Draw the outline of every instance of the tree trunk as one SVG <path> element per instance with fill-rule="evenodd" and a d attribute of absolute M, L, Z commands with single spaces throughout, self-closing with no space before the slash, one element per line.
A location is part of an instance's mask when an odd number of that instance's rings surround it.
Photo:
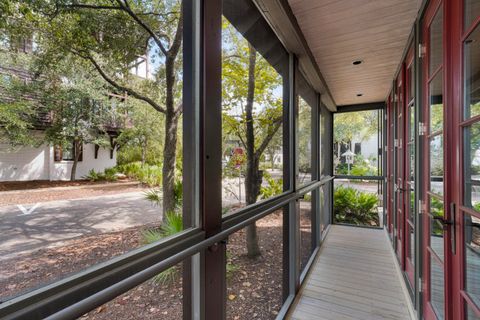
<path fill-rule="evenodd" d="M 249 44 L 249 59 L 248 82 L 248 87 L 246 107 L 246 142 L 247 170 L 245 180 L 246 201 L 247 205 L 255 203 L 258 197 L 262 180 L 262 172 L 259 171 L 259 160 L 255 156 L 255 143 L 253 117 L 253 108 L 255 89 L 255 77 L 256 55 L 256 50 Z M 246 228 L 247 255 L 251 258 L 255 257 L 261 254 L 258 242 L 257 232 L 255 223 L 253 223 Z"/>
<path fill-rule="evenodd" d="M 75 181 L 76 179 L 76 171 L 78 163 L 78 161 L 80 157 L 81 147 L 80 149 L 81 142 L 76 139 L 75 138 L 73 147 L 74 149 L 74 159 L 71 171 L 70 181 Z"/>
<path fill-rule="evenodd" d="M 144 167 L 146 160 L 147 144 L 147 143 L 146 139 L 145 139 L 142 144 L 141 160 L 141 164 L 143 168 Z"/>
<path fill-rule="evenodd" d="M 262 181 L 263 177 L 263 171 L 259 170 L 259 161 L 254 156 L 252 157 L 247 154 L 248 161 L 247 164 L 247 170 L 245 180 L 246 199 L 247 205 L 251 204 L 256 203 L 259 194 Z M 248 257 L 252 258 L 257 256 L 261 254 L 258 242 L 257 232 L 255 223 L 250 224 L 252 225 L 247 226 L 246 231 L 247 253 Z"/>
<path fill-rule="evenodd" d="M 165 135 L 163 161 L 162 175 L 163 201 L 163 214 L 176 210 L 175 209 L 174 183 L 175 181 L 175 170 L 176 152 L 177 138 L 178 118 L 174 105 L 174 98 L 173 91 L 175 82 L 174 65 L 175 59 L 167 56 L 165 63 L 166 83 L 166 108 L 165 131 Z"/>
<path fill-rule="evenodd" d="M 174 116 L 166 116 L 166 131 L 164 148 L 163 163 L 162 173 L 163 197 L 163 212 L 164 214 L 175 210 L 175 197 L 174 193 L 175 173 L 176 151 L 177 137 L 178 117 Z"/>

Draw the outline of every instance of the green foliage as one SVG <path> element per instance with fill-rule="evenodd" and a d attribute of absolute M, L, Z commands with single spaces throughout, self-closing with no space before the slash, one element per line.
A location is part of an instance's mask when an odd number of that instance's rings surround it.
<path fill-rule="evenodd" d="M 122 164 L 139 161 L 151 165 L 161 163 L 163 151 L 164 127 L 164 116 L 143 103 L 134 100 L 128 102 L 127 108 L 128 108 L 130 126 L 124 129 L 119 136 L 116 141 L 121 147 L 117 153 L 117 163 Z"/>
<path fill-rule="evenodd" d="M 155 206 L 159 206 L 161 202 L 162 199 L 160 194 L 160 190 L 155 189 L 151 189 L 149 190 L 144 192 L 144 198 L 149 201 L 153 203 Z"/>
<path fill-rule="evenodd" d="M 137 179 L 138 175 L 139 177 L 139 173 L 142 169 L 142 165 L 141 162 L 130 162 L 132 163 L 120 164 L 122 165 L 117 165 L 117 169 L 119 173 L 120 172 L 124 174 L 128 177 L 132 179 Z"/>
<path fill-rule="evenodd" d="M 430 197 L 430 212 L 432 216 L 439 217 L 444 217 L 444 206 L 443 202 L 434 197 Z M 432 226 L 431 234 L 435 236 L 443 236 L 444 230 L 443 231 L 443 227 L 440 223 L 436 222 L 438 223 L 433 223 Z"/>
<path fill-rule="evenodd" d="M 223 149 L 226 157 L 231 155 L 230 149 L 232 144 L 241 145 L 245 152 L 242 156 L 244 165 L 240 168 L 244 176 L 248 160 L 252 166 L 258 165 L 264 153 L 269 148 L 268 152 L 273 153 L 281 149 L 282 143 L 281 123 L 283 112 L 281 89 L 282 85 L 282 77 L 248 42 L 228 21 L 224 18 L 222 38 L 225 44 L 222 48 L 223 63 L 222 68 L 222 109 Z M 238 177 L 237 159 L 230 157 L 224 172 L 227 176 Z M 246 99 L 250 96 L 254 101 Z M 254 139 L 247 139 L 248 135 Z"/>
<path fill-rule="evenodd" d="M 87 109 L 101 112 L 108 103 L 92 104 L 102 98 L 110 100 L 110 104 L 129 112 L 131 123 L 122 117 L 126 112 L 116 114 L 114 119 L 127 125 L 124 135 L 120 137 L 119 163 L 124 164 L 133 161 L 140 161 L 154 165 L 160 161 L 169 166 L 164 168 L 169 174 L 182 167 L 171 160 L 182 155 L 177 151 L 182 139 L 176 140 L 178 127 L 181 128 L 183 63 L 182 48 L 183 37 L 177 32 L 183 32 L 182 5 L 182 0 L 120 1 L 113 4 L 108 1 L 90 0 L 81 2 L 68 0 L 44 1 L 18 0 L 0 1 L 0 25 L 5 32 L 0 31 L 0 36 L 11 35 L 22 40 L 35 35 L 35 48 L 33 53 L 28 55 L 34 59 L 26 71 L 35 77 L 33 83 L 42 85 L 37 90 L 44 106 L 59 108 L 55 119 L 66 124 L 64 130 L 50 130 L 48 141 L 61 145 L 72 139 L 86 143 L 93 138 L 100 144 L 105 130 L 90 120 L 100 118 L 97 113 L 94 117 L 85 117 L 83 111 Z M 159 185 L 159 175 L 144 174 L 145 182 L 150 185 Z M 144 56 L 149 60 L 148 74 L 142 74 Z M 174 185 L 167 181 L 163 188 L 170 195 Z M 0 66 L 5 60 L 9 67 L 11 62 L 0 55 Z M 58 123 L 54 129 L 62 129 L 62 124 Z M 161 140 L 179 142 L 167 144 Z M 169 148 L 169 152 L 162 152 L 165 146 Z M 17 57 L 21 50 L 14 50 Z M 136 68 L 139 74 L 132 74 Z M 170 199 L 164 199 L 170 206 Z M 165 130 L 169 135 L 162 134 Z"/>
<path fill-rule="evenodd" d="M 82 178 L 93 182 L 102 181 L 107 181 L 112 182 L 117 180 L 117 172 L 116 168 L 106 168 L 104 172 L 97 172 L 93 169 L 89 170 L 88 174 L 82 177 Z"/>
<path fill-rule="evenodd" d="M 377 195 L 366 192 L 361 192 L 351 187 L 338 186 L 335 190 L 334 195 L 334 213 L 336 222 L 360 225 L 379 225 L 377 208 L 378 204 L 378 199 Z"/>
<path fill-rule="evenodd" d="M 24 145 L 34 145 L 38 143 L 38 140 L 32 134 L 31 129 L 33 129 L 33 122 L 32 118 L 34 115 L 33 109 L 28 104 L 18 103 L 2 103 L 0 100 L 0 143 L 10 144 L 12 147 Z"/>
<path fill-rule="evenodd" d="M 160 189 L 151 189 L 149 190 L 144 192 L 144 198 L 149 201 L 153 203 L 156 207 L 160 205 L 162 200 L 161 191 Z M 182 204 L 183 194 L 183 186 L 182 181 L 176 181 L 174 185 L 174 192 L 175 204 L 176 208 L 180 208 Z"/>
<path fill-rule="evenodd" d="M 359 142 L 367 139 L 378 130 L 378 111 L 373 111 L 349 112 L 335 114 L 334 121 L 334 143 L 347 143 L 351 141 L 356 137 Z"/>
<path fill-rule="evenodd" d="M 261 199 L 267 199 L 280 194 L 283 192 L 283 179 L 275 179 L 271 177 L 268 173 L 264 172 L 263 178 L 267 181 L 267 186 L 262 186 L 260 190 L 260 195 Z"/>
<path fill-rule="evenodd" d="M 164 221 L 160 229 L 161 233 L 165 237 L 171 236 L 180 232 L 183 230 L 183 218 L 181 214 L 176 212 L 168 212 L 165 214 Z"/>
<path fill-rule="evenodd" d="M 311 173 L 311 162 L 312 142 L 311 138 L 312 132 L 312 127 L 311 123 L 312 119 L 312 109 L 303 98 L 299 97 L 298 102 L 298 126 L 298 164 L 299 172 L 304 173 Z"/>
<path fill-rule="evenodd" d="M 473 207 L 476 211 L 480 212 L 480 202 L 479 202 L 475 204 L 474 203 Z"/>
<path fill-rule="evenodd" d="M 175 203 L 176 207 L 180 207 L 182 206 L 183 198 L 183 185 L 182 181 L 178 180 L 177 180 L 174 185 L 174 193 Z"/>
<path fill-rule="evenodd" d="M 153 166 L 145 165 L 143 168 L 142 166 L 139 172 L 138 171 L 138 175 L 136 178 L 142 183 L 146 185 L 151 187 L 154 186 L 160 186 L 162 182 L 162 168 L 158 166 L 154 165 Z"/>
<path fill-rule="evenodd" d="M 103 177 L 102 177 L 100 173 L 98 173 L 93 169 L 91 169 L 86 176 L 82 177 L 85 179 L 94 182 L 102 180 Z"/>
<path fill-rule="evenodd" d="M 104 171 L 104 176 L 106 181 L 112 182 L 118 180 L 117 174 L 118 172 L 116 168 L 114 167 L 112 168 L 106 168 Z"/>
<path fill-rule="evenodd" d="M 142 233 L 142 237 L 144 244 L 150 244 L 161 240 L 167 237 L 177 234 L 183 230 L 183 219 L 180 213 L 173 212 L 168 212 L 165 216 L 162 225 L 157 229 L 151 229 L 147 230 Z M 162 272 L 154 277 L 153 281 L 162 285 L 169 284 L 173 282 L 179 277 L 180 271 L 179 266 L 174 266 Z"/>
<path fill-rule="evenodd" d="M 374 158 L 367 160 L 360 154 L 357 154 L 356 153 L 353 166 L 352 164 L 350 170 L 350 175 L 359 176 L 376 176 L 378 173 L 377 167 L 371 163 L 375 163 L 376 159 Z M 339 163 L 336 167 L 336 173 L 346 175 L 348 174 L 348 163 Z"/>
<path fill-rule="evenodd" d="M 131 162 L 133 163 L 122 164 L 117 166 L 117 171 L 126 175 L 129 179 L 137 180 L 142 183 L 148 186 L 152 187 L 156 187 L 161 185 L 162 181 L 162 170 L 161 166 L 155 165 L 150 165 L 146 164 L 142 166 L 141 162 Z"/>

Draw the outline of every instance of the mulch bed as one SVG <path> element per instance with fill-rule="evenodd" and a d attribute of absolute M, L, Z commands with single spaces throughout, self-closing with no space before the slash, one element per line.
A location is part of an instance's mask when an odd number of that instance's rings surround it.
<path fill-rule="evenodd" d="M 87 180 L 65 181 L 58 181 L 38 180 L 35 181 L 14 181 L 0 182 L 0 191 L 10 191 L 21 190 L 36 189 L 58 187 L 85 186 L 103 184 L 107 183 L 103 181 L 94 182 Z"/>
<path fill-rule="evenodd" d="M 35 181 L 33 181 L 34 185 L 29 189 L 17 190 L 15 193 L 14 189 L 8 190 L 14 192 L 1 192 L 1 186 L 0 189 L 0 206 L 35 203 L 61 200 L 76 199 L 98 196 L 109 195 L 146 190 L 146 188 L 139 183 L 111 182 L 113 183 L 91 183 L 87 181 L 83 182 L 71 182 L 64 185 L 60 182 L 54 182 L 52 186 L 35 188 Z M 58 183 L 63 187 L 74 187 L 72 188 L 52 188 Z M 77 188 L 75 187 L 81 186 L 81 188 Z"/>
<path fill-rule="evenodd" d="M 282 306 L 282 213 L 279 211 L 268 216 L 257 222 L 258 237 L 262 255 L 254 259 L 248 258 L 246 252 L 245 233 L 243 229 L 229 237 L 227 247 L 228 270 L 227 277 L 227 318 L 236 320 L 245 319 L 274 319 Z M 28 255 L 14 258 L 2 262 L 2 270 L 0 274 L 0 299 L 13 296 L 33 287 L 64 277 L 97 263 L 126 252 L 142 245 L 140 237 L 142 228 L 137 227 L 118 232 L 88 236 L 77 239 L 62 247 L 38 250 Z M 148 281 L 83 316 L 82 319 L 182 319 L 182 289 L 181 276 L 176 281 L 166 284 L 160 284 L 153 281 Z"/>

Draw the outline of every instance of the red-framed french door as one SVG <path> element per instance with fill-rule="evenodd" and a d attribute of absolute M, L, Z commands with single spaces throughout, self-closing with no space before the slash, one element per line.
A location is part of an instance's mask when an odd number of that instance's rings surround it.
<path fill-rule="evenodd" d="M 424 119 L 427 131 L 423 139 L 424 145 L 424 161 L 423 165 L 425 177 L 423 187 L 424 200 L 423 277 L 423 291 L 424 319 L 480 320 L 480 314 L 480 1 L 476 0 L 431 0 L 427 7 L 422 24 L 423 41 L 426 48 L 422 68 L 423 77 L 422 81 L 424 94 L 423 101 Z"/>
<path fill-rule="evenodd" d="M 407 53 L 405 64 L 405 132 L 404 136 L 405 142 L 405 168 L 404 172 L 405 190 L 404 197 L 405 201 L 404 230 L 404 251 L 405 259 L 404 268 L 411 287 L 414 288 L 415 278 L 415 238 L 416 230 L 415 207 L 415 183 L 416 179 L 415 172 L 415 150 L 416 145 L 415 132 L 415 123 L 416 119 L 415 114 L 415 81 L 414 58 L 414 47 L 412 43 Z"/>
<path fill-rule="evenodd" d="M 396 246 L 396 253 L 401 265 L 402 270 L 406 272 L 411 288 L 414 288 L 415 278 L 415 147 L 416 143 L 415 138 L 415 93 L 414 50 L 413 43 L 408 50 L 406 58 L 402 65 L 396 81 L 395 118 L 396 123 L 395 150 L 395 203 L 394 228 L 397 241 Z"/>
<path fill-rule="evenodd" d="M 453 280 L 454 317 L 460 319 L 480 319 L 480 1 L 465 0 L 452 3 L 447 9 L 451 12 L 452 52 L 452 69 L 450 75 L 453 80 L 451 91 L 460 93 L 452 97 L 453 102 L 458 102 L 459 108 L 452 116 L 456 124 L 454 139 L 458 147 L 459 161 L 458 179 L 453 182 L 459 186 L 456 190 L 456 203 L 459 203 L 455 217 L 456 233 L 456 258 L 453 265 L 453 272 L 458 275 Z"/>
<path fill-rule="evenodd" d="M 394 164 L 393 160 L 394 154 L 394 142 L 395 138 L 394 119 L 394 109 L 392 93 L 388 96 L 387 107 L 387 172 L 387 219 L 386 224 L 389 235 L 393 244 L 394 236 L 394 213 L 395 208 L 394 197 Z"/>
<path fill-rule="evenodd" d="M 395 205 L 394 224 L 396 239 L 396 254 L 403 269 L 404 263 L 404 221 L 405 217 L 404 213 L 405 209 L 405 198 L 404 194 L 405 188 L 405 140 L 404 136 L 405 132 L 405 106 L 404 91 L 405 87 L 404 78 L 404 70 L 402 67 L 396 79 L 395 108 L 396 134 L 394 143 L 395 149 L 395 177 L 394 181 L 395 199 Z"/>
<path fill-rule="evenodd" d="M 424 177 L 423 182 L 423 236 L 423 246 L 424 318 L 428 320 L 433 319 L 449 319 L 450 305 L 445 302 L 448 298 L 449 286 L 447 275 L 451 270 L 450 265 L 451 261 L 447 245 L 450 229 L 443 223 L 447 220 L 446 211 L 448 200 L 445 193 L 446 172 L 445 167 L 445 147 L 448 147 L 445 140 L 445 111 L 446 107 L 444 102 L 445 72 L 444 53 L 445 47 L 444 20 L 444 3 L 439 0 L 429 1 L 422 24 L 422 30 L 425 52 L 422 62 L 422 84 L 424 96 L 422 105 L 423 111 L 423 125 L 426 129 L 423 138 L 424 153 L 423 160 Z"/>

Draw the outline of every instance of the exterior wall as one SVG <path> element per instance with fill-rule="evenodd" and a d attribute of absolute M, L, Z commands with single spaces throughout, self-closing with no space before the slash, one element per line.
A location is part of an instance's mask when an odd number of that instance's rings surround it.
<path fill-rule="evenodd" d="M 361 153 L 363 157 L 367 159 L 372 156 L 376 157 L 377 159 L 378 155 L 378 138 L 376 134 L 373 134 L 367 139 L 361 142 Z"/>
<path fill-rule="evenodd" d="M 11 151 L 10 146 L 2 144 L 0 147 L 0 181 L 16 181 L 39 180 L 49 180 L 49 174 L 50 152 L 51 147 L 44 146 L 37 148 L 27 147 L 23 147 L 12 150 Z"/>
<path fill-rule="evenodd" d="M 100 148 L 99 147 L 97 160 L 95 157 L 95 149 L 94 145 L 90 144 L 88 145 L 84 145 L 83 150 L 83 160 L 78 162 L 76 173 L 76 179 L 81 179 L 88 174 L 88 172 L 92 169 L 98 172 L 103 172 L 107 168 L 116 166 L 116 151 L 114 151 L 113 158 L 110 160 L 110 149 Z M 71 169 L 73 165 L 73 161 L 69 161 L 53 162 L 53 147 L 50 148 L 52 162 L 51 160 L 50 180 L 70 180 Z"/>
<path fill-rule="evenodd" d="M 54 154 L 53 147 L 49 146 L 42 146 L 38 148 L 24 147 L 12 150 L 6 145 L 0 145 L 0 181 L 18 181 L 41 180 L 69 180 L 73 161 L 68 161 L 54 162 Z M 96 171 L 102 171 L 106 168 L 112 167 L 116 165 L 116 151 L 114 151 L 113 158 L 110 160 L 110 149 L 100 148 L 98 151 L 98 158 L 95 160 L 95 149 L 94 145 L 84 145 L 83 154 L 83 161 L 78 162 L 76 174 L 76 179 L 82 179 L 92 168 Z"/>

